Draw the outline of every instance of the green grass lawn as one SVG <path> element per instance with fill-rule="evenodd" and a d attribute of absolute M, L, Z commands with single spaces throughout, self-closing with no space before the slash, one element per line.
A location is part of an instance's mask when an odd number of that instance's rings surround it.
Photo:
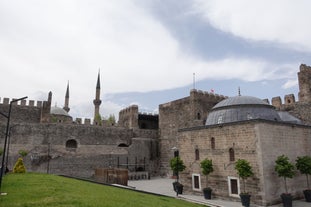
<path fill-rule="evenodd" d="M 38 207 L 42 206 L 61 207 L 144 207 L 194 207 L 203 206 L 168 197 L 145 194 L 129 190 L 82 181 L 53 175 L 32 173 L 27 173 L 25 174 L 8 174 L 3 177 L 2 187 L 2 191 L 8 194 L 4 196 L 0 196 L 0 207 Z"/>

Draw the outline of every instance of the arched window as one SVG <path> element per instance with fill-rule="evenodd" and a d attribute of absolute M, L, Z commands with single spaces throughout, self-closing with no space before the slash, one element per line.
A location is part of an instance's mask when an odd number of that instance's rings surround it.
<path fill-rule="evenodd" d="M 71 140 L 67 140 L 66 144 L 66 148 L 69 148 L 76 149 L 78 144 L 77 145 L 77 141 L 73 139 L 69 139 Z"/>
<path fill-rule="evenodd" d="M 213 136 L 211 139 L 211 149 L 215 149 L 215 138 Z"/>
<path fill-rule="evenodd" d="M 195 149 L 195 160 L 199 160 L 200 159 L 199 150 L 200 149 Z"/>
<path fill-rule="evenodd" d="M 235 153 L 233 148 L 230 148 L 229 151 L 229 160 L 231 161 L 235 161 Z"/>
<path fill-rule="evenodd" d="M 197 119 L 200 120 L 201 118 L 201 114 L 199 113 L 197 113 Z"/>
<path fill-rule="evenodd" d="M 120 147 L 130 147 L 128 145 L 124 143 L 121 143 L 117 146 Z"/>

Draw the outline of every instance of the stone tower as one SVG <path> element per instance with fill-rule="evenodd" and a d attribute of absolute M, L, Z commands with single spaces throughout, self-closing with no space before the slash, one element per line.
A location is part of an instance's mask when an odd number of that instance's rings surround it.
<path fill-rule="evenodd" d="M 50 91 L 48 95 L 48 100 L 43 102 L 43 105 L 41 111 L 41 117 L 40 121 L 43 123 L 49 122 L 50 120 L 51 103 L 52 101 L 52 92 Z"/>
<path fill-rule="evenodd" d="M 299 90 L 299 102 L 311 102 L 311 67 L 304 64 L 301 64 L 300 67 L 300 72 L 298 72 Z"/>
<path fill-rule="evenodd" d="M 95 99 L 93 101 L 95 107 L 94 116 L 94 120 L 96 120 L 96 118 L 99 114 L 100 116 L 99 112 L 99 108 L 101 103 L 100 96 L 100 72 L 98 72 L 98 75 L 96 87 L 96 92 Z"/>
<path fill-rule="evenodd" d="M 67 84 L 67 88 L 65 98 L 65 103 L 63 109 L 68 113 L 70 111 L 69 104 L 69 81 Z"/>

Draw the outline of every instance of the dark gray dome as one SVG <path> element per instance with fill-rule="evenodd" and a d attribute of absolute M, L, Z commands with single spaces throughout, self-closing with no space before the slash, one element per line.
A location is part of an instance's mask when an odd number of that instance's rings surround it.
<path fill-rule="evenodd" d="M 244 105 L 266 105 L 270 106 L 269 104 L 258 98 L 250 96 L 234 96 L 236 97 L 231 97 L 224 100 L 215 105 L 213 108 L 214 109 L 222 107 L 225 107 L 230 106 L 228 107 L 239 105 L 237 106 Z"/>
<path fill-rule="evenodd" d="M 70 117 L 71 116 L 67 113 L 68 112 L 63 109 L 59 107 L 55 106 L 56 107 L 51 107 L 50 113 L 54 115 L 61 115 Z"/>
<path fill-rule="evenodd" d="M 210 112 L 208 116 L 206 121 L 206 125 L 213 125 L 218 124 L 235 122 L 248 120 L 253 119 L 260 119 L 277 121 L 281 121 L 281 119 L 274 107 L 270 105 L 262 100 L 258 98 L 249 96 L 238 96 L 234 97 L 231 97 L 224 100 L 215 105 Z"/>

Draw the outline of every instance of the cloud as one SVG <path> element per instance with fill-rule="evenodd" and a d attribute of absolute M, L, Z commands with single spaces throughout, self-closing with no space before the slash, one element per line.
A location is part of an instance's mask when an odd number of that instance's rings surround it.
<path fill-rule="evenodd" d="M 311 50 L 311 39 L 310 41 L 311 29 L 309 26 L 309 20 L 311 17 L 309 10 L 311 6 L 311 2 L 307 0 L 294 1 L 288 0 L 277 0 L 271 1 L 267 0 L 255 1 L 239 0 L 235 1 L 215 0 L 194 0 L 193 9 L 199 13 L 209 24 L 218 29 L 246 39 L 257 41 L 268 41 L 274 43 L 278 43 L 287 48 L 310 52 Z"/>
<path fill-rule="evenodd" d="M 196 73 L 197 80 L 214 79 L 239 79 L 250 81 L 285 78 L 298 68 L 295 63 L 288 65 L 284 64 L 278 65 L 256 58 L 251 59 L 235 56 L 217 60 L 205 60 L 183 51 L 181 44 L 163 24 L 137 1 L 131 0 L 102 1 L 92 0 L 88 1 L 62 0 L 47 1 L 35 0 L 0 1 L 0 65 L 3 78 L 0 82 L 0 88 L 6 88 L 0 96 L 19 97 L 27 95 L 31 98 L 43 98 L 41 91 L 46 92 L 46 98 L 49 91 L 53 92 L 53 105 L 56 101 L 60 107 L 63 103 L 68 79 L 70 84 L 70 104 L 72 108 L 71 113 L 92 116 L 93 107 L 92 102 L 95 96 L 95 87 L 98 71 L 100 67 L 102 93 L 139 92 L 157 91 L 181 87 L 192 83 L 192 73 Z M 259 23 L 255 28 L 251 24 L 235 13 L 240 11 L 240 7 L 235 7 L 233 3 L 226 2 L 224 8 L 225 13 L 221 12 L 219 4 L 213 1 L 206 5 L 198 1 L 212 16 L 205 16 L 216 27 L 250 39 L 271 40 L 275 39 L 280 42 L 294 43 L 299 46 L 303 38 L 311 36 L 307 27 L 297 33 L 297 25 L 291 29 L 294 40 L 290 41 L 290 35 L 280 33 L 285 31 L 281 27 L 280 32 L 267 30 L 268 34 L 255 32 L 265 28 Z M 108 103 L 104 107 L 109 107 L 112 111 L 120 108 L 118 104 Z M 250 20 L 256 20 L 254 15 L 250 14 Z M 278 22 L 272 20 L 271 27 Z M 305 45 L 309 48 L 309 37 Z M 235 9 L 230 11 L 230 5 Z M 284 16 L 281 11 L 280 18 Z M 241 20 L 241 25 L 236 23 Z M 275 5 L 271 3 L 273 9 Z M 249 12 L 253 11 L 251 7 Z"/>
<path fill-rule="evenodd" d="M 294 87 L 298 85 L 298 80 L 296 79 L 292 80 L 287 80 L 287 82 L 282 85 L 283 90 L 284 89 L 288 89 Z"/>

